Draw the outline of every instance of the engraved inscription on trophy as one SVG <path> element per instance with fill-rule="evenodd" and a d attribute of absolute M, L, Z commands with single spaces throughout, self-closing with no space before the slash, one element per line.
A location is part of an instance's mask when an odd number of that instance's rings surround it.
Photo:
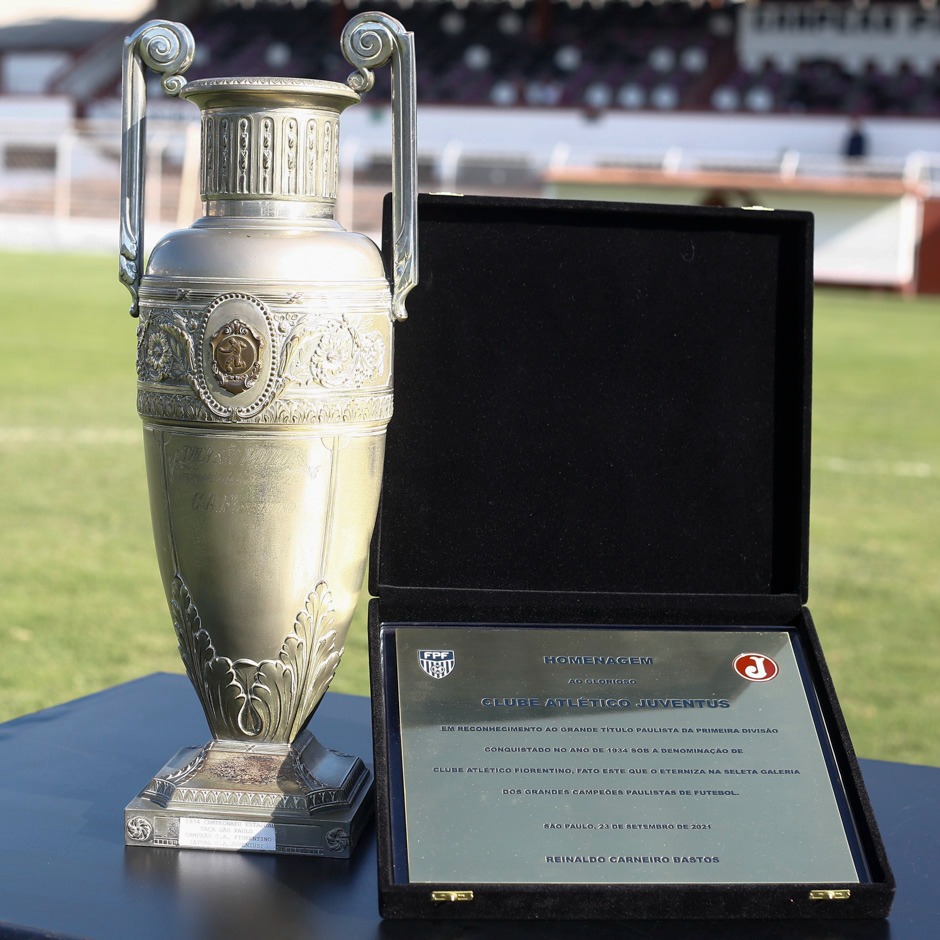
<path fill-rule="evenodd" d="M 238 526 L 251 525 L 275 513 L 285 518 L 296 514 L 298 502 L 303 502 L 308 488 L 314 487 L 316 492 L 323 492 L 323 477 L 328 470 L 329 462 L 312 459 L 323 446 L 312 451 L 290 446 L 289 442 L 241 439 L 236 441 L 222 439 L 212 442 L 184 437 L 166 444 L 162 456 L 168 485 L 172 486 L 175 496 L 173 503 L 176 512 L 233 515 L 242 518 L 242 523 L 234 523 L 228 538 L 243 540 L 238 534 Z M 202 546 L 206 532 L 204 522 L 192 538 Z"/>
<path fill-rule="evenodd" d="M 212 371 L 219 385 L 227 391 L 236 394 L 252 387 L 260 375 L 262 364 L 261 355 L 264 344 L 261 336 L 247 324 L 236 318 L 227 323 L 213 335 L 210 341 L 212 352 Z"/>
<path fill-rule="evenodd" d="M 275 827 L 267 823 L 197 817 L 185 817 L 180 820 L 178 842 L 180 847 L 236 850 L 262 852 L 275 852 L 277 848 L 277 836 Z"/>

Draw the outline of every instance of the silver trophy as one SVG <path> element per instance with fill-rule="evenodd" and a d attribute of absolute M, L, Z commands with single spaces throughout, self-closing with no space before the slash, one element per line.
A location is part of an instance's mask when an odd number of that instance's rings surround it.
<path fill-rule="evenodd" d="M 328 750 L 305 728 L 337 669 L 362 582 L 380 489 L 386 427 L 392 412 L 392 322 L 405 317 L 404 299 L 417 280 L 414 135 L 415 103 L 413 37 L 396 20 L 376 12 L 352 17 L 341 38 L 343 54 L 356 69 L 346 84 L 302 79 L 246 77 L 186 81 L 182 76 L 194 57 L 193 35 L 181 24 L 151 20 L 126 40 L 124 56 L 124 122 L 120 277 L 132 294 L 131 314 L 139 315 L 137 369 L 152 517 L 159 564 L 184 665 L 208 719 L 213 738 L 206 746 L 180 749 L 125 810 L 125 843 L 348 857 L 372 811 L 372 774 L 360 759 Z M 372 68 L 391 62 L 393 94 L 393 278 L 389 285 L 377 247 L 365 236 L 345 231 L 333 218 L 339 171 L 338 115 L 373 86 Z M 193 102 L 201 109 L 203 218 L 161 240 L 143 269 L 142 208 L 147 68 L 162 75 L 163 89 Z"/>

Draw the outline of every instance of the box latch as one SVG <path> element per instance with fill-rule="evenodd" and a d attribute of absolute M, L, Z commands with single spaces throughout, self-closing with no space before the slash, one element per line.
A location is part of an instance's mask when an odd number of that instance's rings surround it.
<path fill-rule="evenodd" d="M 472 890 L 436 890 L 431 893 L 432 902 L 454 902 L 471 901 L 475 898 Z"/>

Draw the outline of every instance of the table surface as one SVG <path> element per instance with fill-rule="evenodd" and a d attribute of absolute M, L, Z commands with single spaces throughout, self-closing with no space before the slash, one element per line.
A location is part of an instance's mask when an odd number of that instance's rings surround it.
<path fill-rule="evenodd" d="M 123 846 L 123 809 L 170 754 L 185 744 L 201 744 L 210 737 L 196 697 L 185 677 L 159 673 L 0 725 L 0 835 L 4 849 L 0 887 L 0 937 L 58 937 L 205 940 L 256 938 L 335 940 L 476 937 L 648 940 L 785 940 L 922 940 L 937 935 L 940 918 L 940 893 L 933 887 L 940 869 L 933 855 L 940 826 L 940 769 L 864 760 L 862 769 L 898 884 L 895 906 L 888 921 L 643 922 L 384 922 L 378 917 L 374 827 L 369 828 L 351 861 Z M 368 699 L 329 693 L 310 726 L 326 745 L 366 757 L 372 753 Z"/>

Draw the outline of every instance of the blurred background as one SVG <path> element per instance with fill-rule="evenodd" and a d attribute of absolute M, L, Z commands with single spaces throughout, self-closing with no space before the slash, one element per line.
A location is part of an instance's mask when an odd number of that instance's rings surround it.
<path fill-rule="evenodd" d="M 819 283 L 871 285 L 940 293 L 940 12 L 934 1 L 877 3 L 775 2 L 735 3 L 718 0 L 382 0 L 369 6 L 397 16 L 415 35 L 421 129 L 419 144 L 422 189 L 490 191 L 642 201 L 805 208 L 816 214 L 816 276 Z M 344 81 L 350 69 L 338 50 L 339 33 L 359 4 L 313 0 L 131 0 L 90 4 L 7 0 L 0 21 L 0 193 L 7 222 L 17 224 L 19 245 L 30 228 L 25 218 L 41 214 L 56 219 L 55 238 L 87 244 L 98 230 L 110 248 L 111 229 L 90 223 L 113 217 L 118 183 L 121 53 L 122 38 L 143 18 L 160 17 L 187 22 L 196 37 L 197 57 L 188 77 L 278 74 Z M 198 135 L 193 105 L 163 95 L 156 80 L 151 94 L 148 210 L 152 236 L 189 221 L 197 210 Z M 389 69 L 382 69 L 366 103 L 344 116 L 340 220 L 359 231 L 378 231 L 378 197 L 390 181 Z"/>
<path fill-rule="evenodd" d="M 400 0 L 367 4 L 303 0 L 4 0 L 0 15 L 0 307 L 6 345 L 0 394 L 0 643 L 0 718 L 8 718 L 158 669 L 182 671 L 153 556 L 134 396 L 134 323 L 121 317 L 128 300 L 117 280 L 122 42 L 141 22 L 156 17 L 182 21 L 195 33 L 198 56 L 186 76 L 279 75 L 345 80 L 350 70 L 338 50 L 345 20 L 362 9 L 384 9 L 415 33 L 418 70 L 420 190 L 810 210 L 815 214 L 816 325 L 811 603 L 857 747 L 864 756 L 940 764 L 940 743 L 928 733 L 940 703 L 936 680 L 940 657 L 940 508 L 937 362 L 940 349 L 940 11 L 935 0 L 912 2 L 727 2 L 720 0 Z M 155 80 L 149 98 L 146 214 L 148 243 L 201 214 L 198 190 L 199 131 L 195 107 L 164 95 Z M 390 186 L 389 72 L 384 68 L 366 102 L 343 115 L 339 220 L 378 239 L 382 195 Z M 368 693 L 364 622 L 360 614 L 333 688 Z"/>

